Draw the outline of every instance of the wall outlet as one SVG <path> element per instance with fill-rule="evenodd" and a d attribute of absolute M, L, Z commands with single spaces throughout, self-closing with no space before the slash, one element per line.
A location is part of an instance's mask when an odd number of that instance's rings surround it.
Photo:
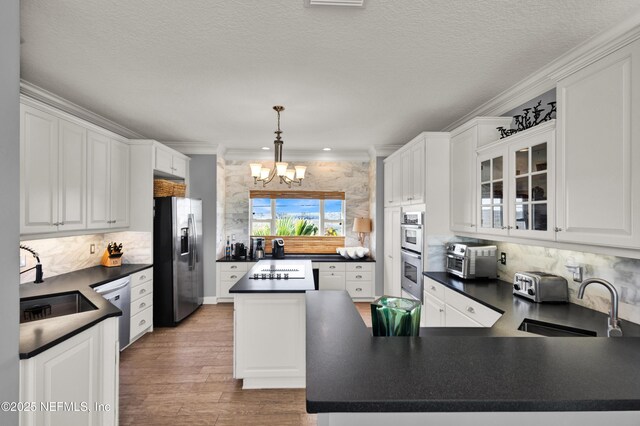
<path fill-rule="evenodd" d="M 20 268 L 23 268 L 27 266 L 27 260 L 26 255 L 20 255 Z"/>
<path fill-rule="evenodd" d="M 507 263 L 507 256 L 505 252 L 501 252 L 500 257 L 500 262 L 502 265 L 506 265 Z"/>
<path fill-rule="evenodd" d="M 90 244 L 90 254 L 95 254 L 96 249 L 95 248 L 95 244 Z"/>

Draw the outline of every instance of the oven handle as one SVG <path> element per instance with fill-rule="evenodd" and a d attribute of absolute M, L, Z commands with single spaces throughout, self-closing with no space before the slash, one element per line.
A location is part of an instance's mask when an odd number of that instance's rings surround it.
<path fill-rule="evenodd" d="M 447 258 L 449 258 L 459 260 L 464 260 L 464 257 L 463 256 L 459 256 L 448 254 L 447 253 Z"/>
<path fill-rule="evenodd" d="M 416 224 L 401 224 L 401 228 L 405 228 L 420 229 L 422 228 L 422 225 Z"/>
<path fill-rule="evenodd" d="M 402 250 L 401 253 L 404 257 L 404 255 L 411 257 L 419 259 L 421 259 L 421 255 L 419 254 L 413 253 L 406 251 Z"/>

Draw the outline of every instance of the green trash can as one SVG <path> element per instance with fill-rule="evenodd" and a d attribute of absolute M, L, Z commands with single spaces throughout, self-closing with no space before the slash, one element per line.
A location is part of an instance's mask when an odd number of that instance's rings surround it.
<path fill-rule="evenodd" d="M 419 301 L 411 299 L 388 296 L 382 296 L 371 304 L 372 326 L 374 336 L 419 336 L 420 322 L 421 305 Z"/>

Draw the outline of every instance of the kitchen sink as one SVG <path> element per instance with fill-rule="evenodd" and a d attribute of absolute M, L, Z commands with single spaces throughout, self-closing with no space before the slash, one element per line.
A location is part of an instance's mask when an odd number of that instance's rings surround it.
<path fill-rule="evenodd" d="M 88 299 L 79 292 L 75 292 L 51 295 L 38 297 L 20 299 L 20 323 L 24 323 L 49 318 L 64 316 L 98 309 Z"/>
<path fill-rule="evenodd" d="M 529 319 L 525 319 L 518 328 L 518 330 L 548 337 L 593 337 L 597 336 L 597 333 L 593 331 L 574 328 L 551 323 L 542 322 Z"/>

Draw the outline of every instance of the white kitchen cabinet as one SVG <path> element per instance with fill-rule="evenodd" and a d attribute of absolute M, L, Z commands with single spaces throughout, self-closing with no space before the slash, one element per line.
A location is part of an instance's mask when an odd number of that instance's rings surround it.
<path fill-rule="evenodd" d="M 20 402 L 37 404 L 37 409 L 20 411 L 20 424 L 24 426 L 47 425 L 83 426 L 90 425 L 115 425 L 118 421 L 118 387 L 119 361 L 118 318 L 109 318 L 31 358 L 20 361 Z M 42 410 L 40 403 L 47 404 L 65 403 L 77 408 L 68 410 L 54 405 L 51 410 Z"/>
<path fill-rule="evenodd" d="M 548 122 L 499 140 L 478 150 L 477 161 L 477 210 L 478 236 L 491 236 L 498 235 L 536 239 L 555 240 L 554 224 L 555 194 L 555 120 Z"/>
<path fill-rule="evenodd" d="M 130 275 L 131 288 L 130 335 L 130 344 L 141 337 L 147 332 L 153 331 L 153 268 L 147 268 L 147 269 L 134 273 Z"/>
<path fill-rule="evenodd" d="M 33 107 L 21 104 L 21 201 L 20 230 L 21 234 L 44 233 L 82 229 L 86 228 L 86 130 L 79 125 L 60 119 L 54 115 Z"/>
<path fill-rule="evenodd" d="M 384 212 L 384 239 L 385 243 L 384 258 L 384 295 L 401 297 L 401 285 L 400 281 L 401 277 L 400 240 L 401 236 L 400 233 L 401 211 L 399 206 L 394 208 L 386 208 Z"/>
<path fill-rule="evenodd" d="M 384 161 L 384 208 L 389 207 L 394 204 L 393 195 L 393 163 Z"/>
<path fill-rule="evenodd" d="M 346 266 L 344 262 L 318 262 L 319 276 L 318 290 L 346 290 Z"/>
<path fill-rule="evenodd" d="M 400 161 L 402 170 L 402 201 L 403 205 L 421 203 L 424 201 L 424 194 L 425 174 L 424 172 L 426 159 L 425 154 L 425 147 L 424 136 L 421 135 L 413 141 L 409 143 L 410 145 L 401 155 Z"/>
<path fill-rule="evenodd" d="M 461 312 L 451 306 L 447 304 L 445 307 L 445 327 L 483 327 L 483 325 L 477 322 Z"/>
<path fill-rule="evenodd" d="M 217 302 L 226 303 L 235 301 L 233 300 L 234 295 L 229 293 L 229 289 L 239 281 L 256 262 L 245 262 L 217 262 L 217 289 L 216 298 Z"/>
<path fill-rule="evenodd" d="M 384 160 L 384 175 L 385 183 L 384 187 L 385 191 L 384 197 L 385 203 L 384 202 L 385 207 L 399 206 L 402 204 L 403 194 L 402 190 L 403 182 L 402 159 L 399 155 L 392 155 Z"/>
<path fill-rule="evenodd" d="M 356 263 L 346 263 L 346 281 L 345 286 L 350 295 L 354 299 L 370 299 L 374 297 L 374 282 L 373 278 L 374 272 L 374 263 L 362 262 L 358 262 Z"/>
<path fill-rule="evenodd" d="M 497 117 L 478 117 L 468 122 L 451 132 L 450 151 L 450 230 L 456 232 L 475 233 L 477 229 L 476 204 L 476 149 L 498 139 L 499 134 L 495 127 L 502 126 L 509 127 L 511 118 Z"/>
<path fill-rule="evenodd" d="M 185 156 L 162 145 L 156 143 L 155 150 L 155 161 L 154 170 L 170 176 L 171 177 L 185 178 L 187 173 L 187 161 Z"/>
<path fill-rule="evenodd" d="M 638 116 L 640 109 L 640 41 L 635 41 L 561 79 L 557 86 L 558 109 L 557 178 L 557 241 L 598 245 L 625 248 L 640 248 L 640 173 L 636 172 L 640 159 L 640 122 Z"/>
<path fill-rule="evenodd" d="M 88 136 L 88 220 L 87 227 L 91 229 L 110 228 L 121 228 L 129 226 L 129 194 L 130 176 L 129 145 L 97 132 L 89 131 Z"/>
<path fill-rule="evenodd" d="M 445 318 L 445 306 L 444 302 L 426 291 L 423 294 L 424 300 L 422 308 L 422 317 L 421 326 L 426 327 L 443 327 L 446 325 Z"/>

